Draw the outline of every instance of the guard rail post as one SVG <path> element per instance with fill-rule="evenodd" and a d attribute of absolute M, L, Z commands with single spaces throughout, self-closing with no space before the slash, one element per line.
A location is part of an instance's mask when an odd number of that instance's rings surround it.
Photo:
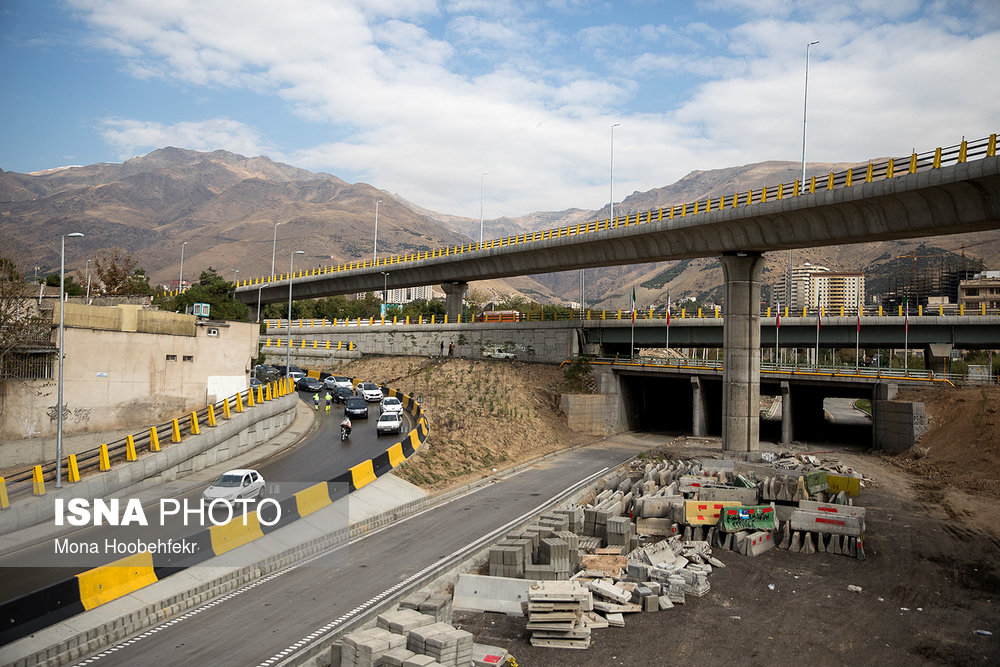
<path fill-rule="evenodd" d="M 126 436 L 127 445 L 126 446 L 126 461 L 137 461 L 137 456 L 133 436 L 130 434 Z"/>
<path fill-rule="evenodd" d="M 237 413 L 242 413 L 244 410 L 242 400 L 242 393 L 238 393 L 236 396 L 236 403 L 235 408 Z M 251 403 L 253 399 L 253 389 L 251 388 L 248 392 L 248 403 Z M 260 389 L 260 387 L 257 388 Z"/>
<path fill-rule="evenodd" d="M 110 462 L 108 448 L 107 444 L 101 444 L 99 454 L 99 471 L 106 471 L 110 470 Z"/>
<path fill-rule="evenodd" d="M 40 465 L 35 465 L 33 468 L 33 495 L 40 496 L 45 494 L 45 489 L 42 469 Z"/>
<path fill-rule="evenodd" d="M 9 509 L 9 501 L 6 484 L 5 478 L 2 476 L 0 476 L 0 509 Z"/>
<path fill-rule="evenodd" d="M 68 457 L 68 465 L 67 467 L 68 481 L 72 483 L 76 483 L 80 481 L 80 477 L 79 470 L 75 454 L 70 454 Z"/>
<path fill-rule="evenodd" d="M 150 442 L 149 451 L 152 452 L 156 452 L 160 451 L 160 447 L 158 437 L 158 433 L 157 428 L 154 426 L 149 429 Z"/>
<path fill-rule="evenodd" d="M 214 408 L 214 405 L 210 404 L 208 407 L 208 425 L 212 427 L 216 427 L 216 420 Z"/>
<path fill-rule="evenodd" d="M 191 414 L 191 427 L 190 425 L 192 435 L 200 435 L 197 412 L 193 411 Z"/>
<path fill-rule="evenodd" d="M 172 427 L 172 442 L 176 443 L 181 441 L 180 426 L 177 418 L 173 418 L 171 423 Z"/>
<path fill-rule="evenodd" d="M 230 405 L 230 400 L 227 396 L 223 403 L 223 415 L 226 420 L 231 420 Z"/>

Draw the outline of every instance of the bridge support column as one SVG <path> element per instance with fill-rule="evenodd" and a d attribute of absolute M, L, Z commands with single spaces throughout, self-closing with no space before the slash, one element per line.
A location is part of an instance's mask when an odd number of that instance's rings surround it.
<path fill-rule="evenodd" d="M 446 297 L 446 311 L 449 322 L 458 322 L 463 310 L 463 299 L 468 287 L 468 282 L 448 282 L 441 285 Z"/>
<path fill-rule="evenodd" d="M 781 381 L 781 437 L 780 444 L 790 444 L 793 440 L 793 432 L 792 409 L 790 383 L 786 381 Z"/>
<path fill-rule="evenodd" d="M 925 367 L 937 374 L 945 375 L 948 369 L 948 362 L 952 353 L 953 345 L 946 343 L 930 343 L 924 350 Z"/>
<path fill-rule="evenodd" d="M 699 377 L 695 376 L 690 378 L 692 391 L 692 435 L 696 437 L 705 437 L 707 434 L 707 424 L 704 404 L 705 400 L 705 392 Z"/>
<path fill-rule="evenodd" d="M 721 258 L 725 281 L 725 312 L 723 338 L 724 356 L 722 422 L 722 446 L 724 451 L 753 452 L 759 451 L 760 363 L 760 282 L 764 261 L 760 253 L 752 252 L 725 253 Z"/>

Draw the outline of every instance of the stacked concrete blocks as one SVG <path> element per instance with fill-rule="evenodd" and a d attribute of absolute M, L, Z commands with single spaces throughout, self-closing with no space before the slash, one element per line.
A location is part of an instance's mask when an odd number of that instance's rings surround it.
<path fill-rule="evenodd" d="M 531 642 L 533 646 L 560 648 L 588 649 L 591 641 L 591 626 L 584 614 L 593 610 L 593 600 L 590 592 L 577 582 L 567 581 L 540 582 L 530 588 L 529 593 L 527 630 L 531 633 Z"/>

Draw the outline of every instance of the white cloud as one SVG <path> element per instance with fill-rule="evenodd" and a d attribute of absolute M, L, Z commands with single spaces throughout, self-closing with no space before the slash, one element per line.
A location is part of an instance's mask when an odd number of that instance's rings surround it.
<path fill-rule="evenodd" d="M 237 121 L 225 118 L 167 124 L 130 119 L 108 118 L 100 122 L 100 130 L 102 137 L 117 150 L 120 158 L 124 160 L 160 147 L 172 146 L 201 151 L 210 151 L 222 148 L 248 156 L 267 154 L 279 159 L 263 141 L 256 130 Z"/>
<path fill-rule="evenodd" d="M 281 97 L 295 113 L 318 125 L 309 145 L 272 147 L 260 130 L 241 121 L 239 108 L 222 118 L 188 122 L 106 121 L 102 134 L 122 153 L 166 144 L 271 156 L 306 168 L 355 175 L 425 206 L 450 213 L 478 216 L 480 175 L 486 169 L 487 215 L 517 215 L 534 210 L 603 206 L 608 190 L 608 129 L 615 121 L 616 194 L 666 185 L 689 171 L 771 159 L 798 159 L 801 137 L 802 85 L 805 43 L 817 38 L 810 71 L 809 157 L 818 160 L 860 159 L 942 144 L 993 131 L 1000 112 L 1000 83 L 990 74 L 1000 60 L 1000 20 L 990 3 L 932 6 L 923 13 L 912 0 L 811 3 L 802 8 L 783 1 L 700 2 L 714 12 L 686 24 L 629 23 L 563 28 L 533 5 L 472 0 L 430 1 L 220 0 L 210 3 L 193 0 L 71 0 L 93 26 L 104 47 L 118 54 L 137 77 L 174 80 L 195 87 L 244 89 Z M 659 82 L 684 76 L 681 100 L 654 113 L 630 111 L 630 105 L 649 90 L 649 74 Z M 590 8 L 581 2 L 549 3 L 585 16 Z"/>

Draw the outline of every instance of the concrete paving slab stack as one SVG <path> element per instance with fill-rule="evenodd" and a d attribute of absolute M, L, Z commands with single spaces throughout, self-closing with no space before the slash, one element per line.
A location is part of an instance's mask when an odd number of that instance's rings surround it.
<path fill-rule="evenodd" d="M 556 582 L 540 582 L 529 589 L 528 616 L 527 629 L 531 634 L 531 645 L 543 647 L 585 649 L 591 645 L 591 629 L 584 619 L 584 613 L 593 611 L 593 600 L 590 592 L 576 581 L 558 581 Z"/>
<path fill-rule="evenodd" d="M 391 650 L 406 646 L 407 640 L 405 636 L 392 633 L 385 629 L 376 627 L 352 632 L 345 635 L 343 639 L 344 645 L 341 651 L 341 667 L 375 667 L 376 663 L 387 653 Z"/>

